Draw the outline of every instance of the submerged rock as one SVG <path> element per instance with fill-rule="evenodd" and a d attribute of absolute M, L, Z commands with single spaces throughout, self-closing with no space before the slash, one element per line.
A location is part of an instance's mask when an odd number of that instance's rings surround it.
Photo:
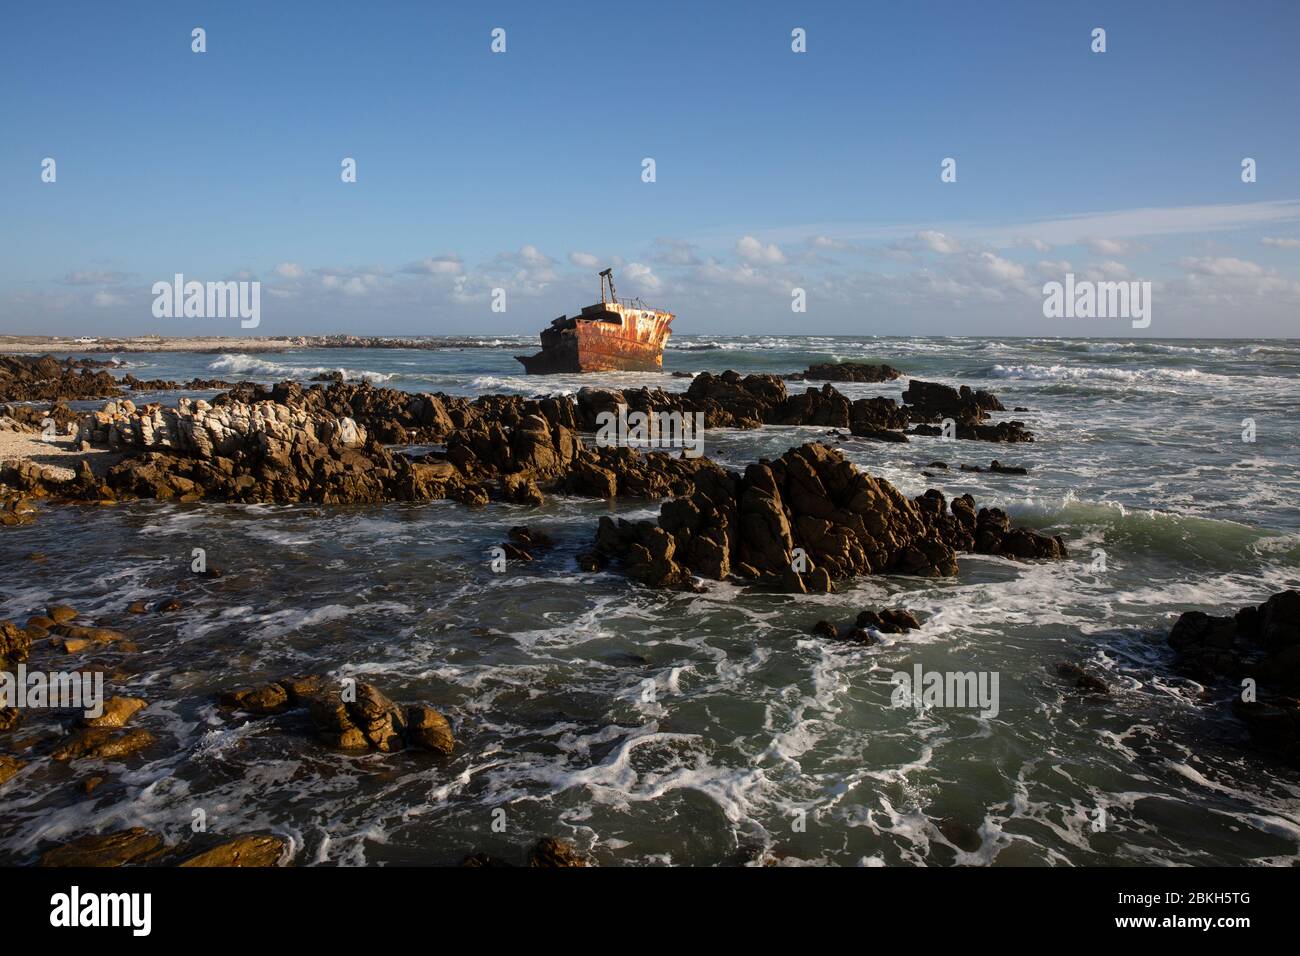
<path fill-rule="evenodd" d="M 836 362 L 811 365 L 806 371 L 785 376 L 786 381 L 814 380 L 863 383 L 876 383 L 894 380 L 901 377 L 902 373 L 886 364 L 874 364 L 862 362 Z"/>
<path fill-rule="evenodd" d="M 155 740 L 154 735 L 144 729 L 118 730 L 109 727 L 94 727 L 80 731 L 62 743 L 50 754 L 54 761 L 74 761 L 84 759 L 121 759 L 150 746 Z"/>
<path fill-rule="evenodd" d="M 423 705 L 418 705 L 407 708 L 407 739 L 413 745 L 444 754 L 449 754 L 453 752 L 455 745 L 452 729 L 445 716 L 433 708 Z"/>
<path fill-rule="evenodd" d="M 945 818 L 937 822 L 936 827 L 947 841 L 966 853 L 973 853 L 978 851 L 982 845 L 983 841 L 978 831 L 968 824 L 953 818 Z"/>
<path fill-rule="evenodd" d="M 1059 676 L 1071 682 L 1073 687 L 1086 693 L 1109 694 L 1109 687 L 1105 681 L 1089 672 L 1078 663 L 1064 661 L 1056 664 L 1056 671 Z"/>
<path fill-rule="evenodd" d="M 103 712 L 99 717 L 83 718 L 83 723 L 88 727 L 120 728 L 138 711 L 147 707 L 147 702 L 142 699 L 118 696 L 108 698 L 104 703 Z"/>
<path fill-rule="evenodd" d="M 26 765 L 24 761 L 14 757 L 6 755 L 0 755 L 0 787 L 14 776 Z"/>
<path fill-rule="evenodd" d="M 163 837 L 142 828 L 137 827 L 114 833 L 81 837 L 46 852 L 40 857 L 39 865 L 43 867 L 112 867 L 128 865 L 138 865 L 155 861 L 163 854 Z"/>
<path fill-rule="evenodd" d="M 189 858 L 178 864 L 182 867 L 270 867 L 278 865 L 288 846 L 287 841 L 275 835 L 259 834 L 238 837 Z"/>
<path fill-rule="evenodd" d="M 70 606 L 58 604 L 48 607 L 46 611 L 46 616 L 56 624 L 64 624 L 78 617 L 78 612 Z"/>
<path fill-rule="evenodd" d="M 897 608 L 883 608 L 878 611 L 869 609 L 860 612 L 855 623 L 857 627 L 874 629 L 882 633 L 891 634 L 900 634 L 910 630 L 915 630 L 921 628 L 921 622 L 908 610 Z"/>
<path fill-rule="evenodd" d="M 1200 678 L 1239 682 L 1232 701 L 1233 713 L 1244 722 L 1256 746 L 1300 767 L 1300 705 L 1295 698 L 1300 691 L 1300 590 L 1287 590 L 1269 597 L 1262 605 L 1243 607 L 1231 616 L 1214 616 L 1198 611 L 1185 612 L 1174 625 L 1167 640 L 1178 656 L 1178 666 Z"/>
<path fill-rule="evenodd" d="M 29 655 L 32 642 L 32 636 L 27 630 L 20 628 L 8 620 L 0 622 L 0 670 L 11 670 L 19 663 L 26 661 Z"/>
<path fill-rule="evenodd" d="M 1289 590 L 1274 595 L 1261 605 L 1242 608 L 1232 616 L 1212 616 L 1199 611 L 1183 613 L 1170 631 L 1168 643 L 1178 653 L 1181 666 L 1199 675 L 1235 678 L 1250 677 L 1290 694 L 1300 693 L 1300 591 Z"/>
<path fill-rule="evenodd" d="M 275 715 L 292 709 L 305 707 L 319 738 L 330 745 L 345 750 L 398 751 L 409 745 L 449 755 L 454 749 L 454 736 L 449 722 L 439 711 L 426 705 L 412 705 L 403 709 L 372 685 L 358 682 L 346 692 L 341 682 L 318 675 L 283 677 L 275 681 L 223 693 L 220 699 L 221 705 L 260 715 Z"/>
<path fill-rule="evenodd" d="M 528 862 L 529 867 L 584 867 L 592 865 L 590 859 L 583 854 L 570 842 L 555 838 L 543 838 L 529 851 Z"/>

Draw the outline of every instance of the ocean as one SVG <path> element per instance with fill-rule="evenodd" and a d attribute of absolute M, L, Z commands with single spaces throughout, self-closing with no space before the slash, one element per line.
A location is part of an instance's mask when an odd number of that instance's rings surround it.
<path fill-rule="evenodd" d="M 334 507 L 137 502 L 111 507 L 55 506 L 1 538 L 0 617 L 22 621 L 55 600 L 128 632 L 138 647 L 108 677 L 109 692 L 146 698 L 151 706 L 131 720 L 160 739 L 144 756 L 94 772 L 107 780 L 87 796 L 76 766 L 51 765 L 0 788 L 0 862 L 30 862 L 48 842 L 138 825 L 183 842 L 201 809 L 208 833 L 276 832 L 293 842 L 298 864 L 454 864 L 475 851 L 516 860 L 541 835 L 569 838 L 602 865 L 1190 865 L 1300 863 L 1300 773 L 1256 752 L 1222 704 L 1223 691 L 1177 675 L 1165 635 L 1183 610 L 1231 613 L 1300 581 L 1300 341 L 679 336 L 670 341 L 663 373 L 525 377 L 513 356 L 537 350 L 534 336 L 462 340 L 456 349 L 322 350 L 253 355 L 126 353 L 116 373 L 184 381 L 197 376 L 270 382 L 336 370 L 387 387 L 461 395 L 570 393 L 585 384 L 686 390 L 690 380 L 671 372 L 791 372 L 834 359 L 886 362 L 905 374 L 895 383 L 834 385 L 850 398 L 899 395 L 910 377 L 992 390 L 1037 436 L 1033 444 L 1006 445 L 915 436 L 906 445 L 844 439 L 838 446 L 854 463 L 914 496 L 932 487 L 1006 509 L 1013 521 L 1066 538 L 1068 561 L 1029 564 L 964 553 L 956 578 L 871 577 L 841 584 L 836 594 L 793 597 L 712 581 L 703 594 L 646 591 L 617 573 L 576 569 L 602 515 L 653 519 L 661 502 L 550 497 L 542 507 L 499 504 L 473 509 L 451 502 Z M 220 691 L 308 671 L 371 682 L 399 702 L 428 702 L 451 719 L 459 746 L 446 760 L 423 753 L 350 755 L 325 749 L 286 717 L 255 718 L 218 707 Z M 998 674 L 997 715 L 966 708 L 892 707 L 892 674 L 914 669 Z M 707 431 L 703 454 L 735 468 L 828 434 L 823 427 Z M 810 635 L 819 618 L 843 623 L 882 605 L 911 609 L 925 626 L 867 648 Z M 489 550 L 521 523 L 552 534 L 557 547 L 495 573 Z M 1107 679 L 1109 696 L 1082 696 L 1054 672 L 1059 661 L 1080 662 Z M 184 607 L 169 614 L 128 615 L 129 604 L 177 597 Z M 996 460 L 1029 469 L 1025 476 L 958 470 Z M 223 577 L 190 574 L 195 547 Z"/>

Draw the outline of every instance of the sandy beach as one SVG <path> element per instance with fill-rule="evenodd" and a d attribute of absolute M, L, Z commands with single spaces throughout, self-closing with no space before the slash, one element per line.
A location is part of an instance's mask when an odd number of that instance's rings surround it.
<path fill-rule="evenodd" d="M 102 448 L 94 448 L 81 452 L 75 435 L 60 435 L 49 440 L 43 439 L 39 433 L 10 430 L 4 427 L 0 419 L 0 466 L 19 460 L 27 460 L 51 470 L 56 478 L 72 478 L 81 460 L 87 461 L 96 475 L 103 475 L 122 457 L 122 453 Z"/>

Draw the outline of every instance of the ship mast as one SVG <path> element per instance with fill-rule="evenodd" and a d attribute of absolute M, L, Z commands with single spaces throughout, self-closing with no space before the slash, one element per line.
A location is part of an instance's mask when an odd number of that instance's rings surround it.
<path fill-rule="evenodd" d="M 599 273 L 601 281 L 601 304 L 613 304 L 617 302 L 612 272 L 612 268 L 608 268 Z M 606 297 L 606 284 L 608 284 L 608 300 Z"/>

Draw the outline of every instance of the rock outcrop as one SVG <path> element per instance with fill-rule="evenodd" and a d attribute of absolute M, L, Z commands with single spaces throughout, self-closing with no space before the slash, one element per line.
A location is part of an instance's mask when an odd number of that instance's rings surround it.
<path fill-rule="evenodd" d="M 191 857 L 179 863 L 179 867 L 271 867 L 279 864 L 289 846 L 283 838 L 268 834 L 253 834 L 238 837 Z"/>
<path fill-rule="evenodd" d="M 902 373 L 886 364 L 874 364 L 862 362 L 834 362 L 811 365 L 806 371 L 789 374 L 784 377 L 788 381 L 814 380 L 838 382 L 867 383 L 877 383 L 899 379 Z"/>
<path fill-rule="evenodd" d="M 1215 679 L 1234 682 L 1233 712 L 1244 722 L 1255 744 L 1300 767 L 1300 665 L 1300 591 L 1288 590 L 1272 596 L 1261 605 L 1244 607 L 1231 616 L 1213 616 L 1196 610 L 1182 614 L 1171 630 L 1167 641 L 1177 654 L 1180 667 L 1202 680 Z"/>
<path fill-rule="evenodd" d="M 371 684 L 357 682 L 347 692 L 338 682 L 318 675 L 287 678 L 222 694 L 221 702 L 224 706 L 259 715 L 277 714 L 297 708 L 306 708 L 318 737 L 330 746 L 345 750 L 374 750 L 391 753 L 409 746 L 449 755 L 455 748 L 452 726 L 440 712 L 426 705 L 399 706 Z"/>
<path fill-rule="evenodd" d="M 628 576 L 651 587 L 691 589 L 695 577 L 717 580 L 736 577 L 799 592 L 830 592 L 834 581 L 865 574 L 890 573 L 926 576 L 955 575 L 957 551 L 973 551 L 1017 559 L 1060 558 L 1067 554 L 1062 540 L 1013 527 L 1000 509 L 977 509 L 968 495 L 950 503 L 936 489 L 910 500 L 888 482 L 860 471 L 838 451 L 819 444 L 807 444 L 773 460 L 750 465 L 743 475 L 720 470 L 699 473 L 693 493 L 664 503 L 657 522 L 601 519 L 596 535 L 595 552 L 621 561 Z"/>
<path fill-rule="evenodd" d="M 841 627 L 827 620 L 818 620 L 811 630 L 812 634 L 834 640 L 842 640 L 865 645 L 878 644 L 878 634 L 898 635 L 921 628 L 921 622 L 909 610 L 894 608 L 885 608 L 878 610 L 867 609 L 859 613 L 852 624 Z"/>
<path fill-rule="evenodd" d="M 108 834 L 84 836 L 47 851 L 40 857 L 39 865 L 43 867 L 113 867 L 127 865 L 139 865 L 158 861 L 165 851 L 162 837 L 143 828 L 137 827 Z"/>
<path fill-rule="evenodd" d="M 32 634 L 30 628 L 20 628 L 11 621 L 0 621 L 0 670 L 11 671 L 19 663 L 25 662 L 28 658 L 32 643 Z"/>
<path fill-rule="evenodd" d="M 116 378 L 101 368 L 114 365 L 112 361 L 68 358 L 60 361 L 49 355 L 40 356 L 0 355 L 0 402 L 24 402 L 66 400 L 85 400 L 112 397 L 121 394 L 122 390 Z"/>
<path fill-rule="evenodd" d="M 1004 411 L 1005 407 L 992 393 L 962 385 L 959 389 L 943 384 L 911 379 L 902 396 L 912 420 L 919 423 L 913 429 L 913 434 L 934 436 L 942 434 L 941 424 L 944 419 L 951 419 L 955 425 L 955 437 L 959 439 L 980 440 L 1000 442 L 1033 442 L 1033 436 L 1018 419 L 992 424 L 987 422 L 991 411 Z"/>
<path fill-rule="evenodd" d="M 592 447 L 582 434 L 597 431 L 603 414 L 625 406 L 626 413 L 700 415 L 705 427 L 754 428 L 764 425 L 809 425 L 848 429 L 853 436 L 883 441 L 907 441 L 904 431 L 912 420 L 944 414 L 960 415 L 958 432 L 997 433 L 1001 440 L 1029 440 L 1016 423 L 985 424 L 986 410 L 1002 407 L 991 394 L 912 381 L 912 407 L 882 397 L 850 401 L 829 384 L 792 395 L 778 376 L 729 373 L 696 375 L 685 395 L 643 388 L 624 392 L 584 387 L 577 395 L 536 399 L 488 394 L 475 400 L 432 394 L 415 395 L 362 383 L 334 382 L 326 386 L 284 382 L 269 388 L 247 382 L 207 401 L 182 398 L 174 409 L 155 402 L 138 408 L 130 399 L 113 400 L 80 422 L 81 447 L 105 446 L 125 456 L 99 478 L 82 459 L 70 481 L 25 460 L 0 467 L 0 480 L 16 493 L 98 501 L 136 497 L 188 501 L 363 503 L 451 498 L 475 506 L 496 500 L 539 505 L 548 491 L 598 497 L 679 497 L 691 493 L 701 473 L 717 474 L 718 467 L 706 458 L 620 447 Z M 404 454 L 387 447 L 388 443 L 444 445 Z M 5 523 L 20 523 L 31 518 L 13 514 Z"/>

